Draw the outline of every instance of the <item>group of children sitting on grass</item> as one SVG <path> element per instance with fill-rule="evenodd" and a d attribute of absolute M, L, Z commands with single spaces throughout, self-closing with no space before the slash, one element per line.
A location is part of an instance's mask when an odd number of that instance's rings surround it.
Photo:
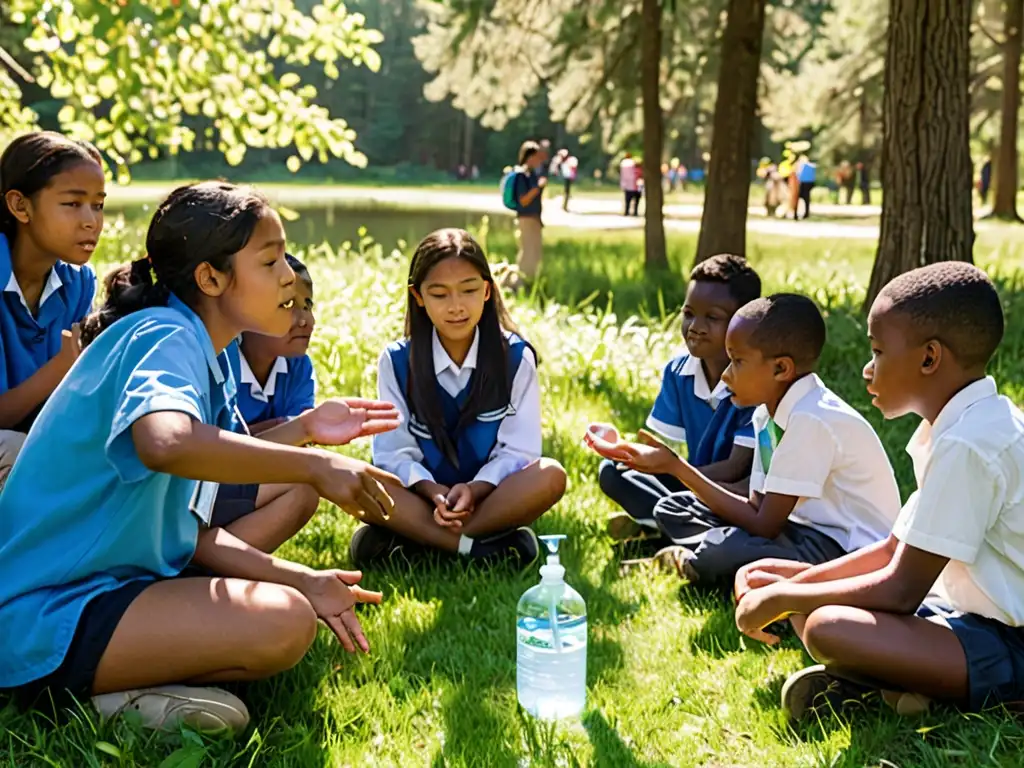
<path fill-rule="evenodd" d="M 361 572 L 310 568 L 271 554 L 305 525 L 324 498 L 363 522 L 351 539 L 350 557 L 359 568 L 402 551 L 437 550 L 476 560 L 513 559 L 525 567 L 539 554 L 531 523 L 561 499 L 567 479 L 559 463 L 543 457 L 537 355 L 511 322 L 481 247 L 462 230 L 440 230 L 421 241 L 410 264 L 404 338 L 383 350 L 378 369 L 379 400 L 337 398 L 315 403 L 315 378 L 306 350 L 315 323 L 309 270 L 285 252 L 285 228 L 266 199 L 252 190 L 212 181 L 178 188 L 158 207 L 147 232 L 145 256 L 107 275 L 103 305 L 92 312 L 96 278 L 87 264 L 103 229 L 104 171 L 95 149 L 49 132 L 16 139 L 0 157 L 0 268 L 7 270 L 0 311 L 0 473 L 0 685 L 27 707 L 67 695 L 90 699 L 104 718 L 133 709 L 150 728 L 241 729 L 249 722 L 245 704 L 216 683 L 263 678 L 292 667 L 306 654 L 321 619 L 349 652 L 369 649 L 354 608 L 382 597 L 359 586 Z M 692 582 L 733 585 L 739 630 L 772 644 L 784 618 L 819 664 L 790 678 L 782 702 L 792 716 L 877 689 L 900 713 L 919 711 L 933 697 L 972 708 L 1024 698 L 1024 419 L 984 372 L 1004 333 L 999 299 L 989 278 L 969 264 L 949 263 L 911 271 L 886 286 L 868 317 L 872 356 L 862 375 L 887 419 L 913 412 L 923 419 L 910 447 L 919 489 L 902 508 L 889 460 L 868 422 L 827 388 L 814 372 L 826 340 L 824 320 L 810 299 L 785 293 L 761 299 L 760 278 L 740 256 L 717 256 L 693 270 L 682 314 L 687 353 L 667 364 L 660 394 L 638 442 L 625 442 L 611 425 L 592 425 L 585 442 L 604 457 L 599 484 L 626 512 L 608 522 L 611 538 L 655 544 L 654 562 Z M 372 435 L 372 464 L 311 446 L 343 444 Z M 655 435 L 687 447 L 685 459 Z"/>

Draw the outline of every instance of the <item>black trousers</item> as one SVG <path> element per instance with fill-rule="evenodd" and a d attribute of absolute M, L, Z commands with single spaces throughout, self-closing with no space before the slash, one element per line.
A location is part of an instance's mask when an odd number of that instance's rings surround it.
<path fill-rule="evenodd" d="M 691 563 L 703 581 L 730 583 L 740 568 L 761 558 L 775 558 L 817 564 L 836 559 L 847 553 L 834 539 L 809 526 L 788 522 L 779 535 L 772 539 L 756 536 L 740 528 L 730 525 L 718 517 L 690 491 L 671 494 L 657 503 L 654 513 L 654 519 L 661 533 L 674 544 L 686 547 L 695 553 L 695 558 Z"/>

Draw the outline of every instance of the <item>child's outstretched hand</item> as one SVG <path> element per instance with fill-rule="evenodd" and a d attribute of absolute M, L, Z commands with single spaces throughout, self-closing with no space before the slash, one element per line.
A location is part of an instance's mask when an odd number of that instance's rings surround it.
<path fill-rule="evenodd" d="M 621 449 L 623 456 L 619 461 L 624 465 L 631 469 L 648 474 L 669 474 L 680 460 L 676 453 L 648 431 L 641 429 L 638 433 L 639 443 L 623 443 Z"/>
<path fill-rule="evenodd" d="M 365 653 L 369 653 L 369 646 L 354 609 L 357 603 L 368 603 L 379 605 L 382 599 L 382 593 L 365 590 L 357 585 L 363 576 L 360 571 L 332 570 L 314 571 L 307 578 L 302 591 L 320 619 L 331 629 L 347 652 L 354 653 L 360 650 Z"/>
<path fill-rule="evenodd" d="M 399 426 L 400 418 L 397 406 L 388 402 L 355 398 L 332 398 L 305 412 L 299 417 L 303 422 L 306 434 L 311 442 L 323 445 L 344 445 L 357 438 L 394 430 Z"/>

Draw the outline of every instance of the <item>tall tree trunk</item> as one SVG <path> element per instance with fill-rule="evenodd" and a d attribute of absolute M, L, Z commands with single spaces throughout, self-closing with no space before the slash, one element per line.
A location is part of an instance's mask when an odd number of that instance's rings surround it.
<path fill-rule="evenodd" d="M 1018 184 L 1018 150 L 1017 145 L 1020 97 L 1020 70 L 1022 50 L 1021 28 L 1024 23 L 1024 0 L 1007 0 L 1005 6 L 1004 26 L 1003 63 L 1000 142 L 994 170 L 995 179 L 994 200 L 992 216 L 1004 219 L 1020 221 L 1015 204 Z"/>
<path fill-rule="evenodd" d="M 641 76 L 643 131 L 643 154 L 645 209 L 645 264 L 647 268 L 663 269 L 668 267 L 663 216 L 663 192 L 660 169 L 663 150 L 663 118 L 660 102 L 660 75 L 662 32 L 662 9 L 660 0 L 643 0 L 641 14 Z"/>
<path fill-rule="evenodd" d="M 969 121 L 970 25 L 973 0 L 891 0 L 886 59 L 881 171 L 883 203 L 879 244 L 867 297 L 868 308 L 883 286 L 895 277 L 914 268 L 945 260 L 971 261 L 974 236 L 972 213 L 972 167 L 969 148 Z"/>
<path fill-rule="evenodd" d="M 757 85 L 765 20 L 765 0 L 729 0 L 727 21 L 722 44 L 722 54 L 714 116 L 710 163 L 696 256 L 696 263 L 719 253 L 745 254 L 747 214 L 751 174 L 750 156 L 757 100 Z"/>

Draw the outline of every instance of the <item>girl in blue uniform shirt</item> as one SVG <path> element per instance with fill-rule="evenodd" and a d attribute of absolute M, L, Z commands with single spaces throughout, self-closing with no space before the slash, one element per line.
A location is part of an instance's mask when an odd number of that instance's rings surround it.
<path fill-rule="evenodd" d="M 243 334 L 240 344 L 229 347 L 229 357 L 238 387 L 238 402 L 239 410 L 251 433 L 258 434 L 314 407 L 316 388 L 314 370 L 307 351 L 315 324 L 312 280 L 306 266 L 289 253 L 285 257 L 296 276 L 292 324 L 287 334 L 279 338 L 252 333 Z"/>
<path fill-rule="evenodd" d="M 7 476 L 40 408 L 77 359 L 81 349 L 79 324 L 91 309 L 97 281 L 89 262 L 104 226 L 105 180 L 101 156 L 91 144 L 73 141 L 54 132 L 34 132 L 15 139 L 0 156 L 0 380 L 0 488 Z"/>
<path fill-rule="evenodd" d="M 506 311 L 481 246 L 464 230 L 446 229 L 429 234 L 417 247 L 410 267 L 404 339 L 389 346 L 379 360 L 378 396 L 398 406 L 402 425 L 391 433 L 377 435 L 373 442 L 373 464 L 398 476 L 406 489 L 392 491 L 397 512 L 387 521 L 367 515 L 368 525 L 358 529 L 351 542 L 351 556 L 360 565 L 410 543 L 481 559 L 509 553 L 526 565 L 537 556 L 537 540 L 529 525 L 558 501 L 565 491 L 566 473 L 556 461 L 542 457 L 540 398 L 534 351 L 519 335 Z"/>
<path fill-rule="evenodd" d="M 353 609 L 358 602 L 379 602 L 381 595 L 360 589 L 358 572 L 310 569 L 272 556 L 226 529 L 209 526 L 218 483 L 307 484 L 351 514 L 386 515 L 394 505 L 380 481 L 397 483 L 396 477 L 336 453 L 296 447 L 306 443 L 338 444 L 397 425 L 394 406 L 368 401 L 334 400 L 256 439 L 236 432 L 235 384 L 222 351 L 242 330 L 282 336 L 291 324 L 295 276 L 285 260 L 282 222 L 262 196 L 230 185 L 212 182 L 176 189 L 157 210 L 146 237 L 147 256 L 114 273 L 105 306 L 86 322 L 94 339 L 42 410 L 0 499 L 0 687 L 31 701 L 48 692 L 90 696 L 103 717 L 134 709 L 150 727 L 242 728 L 249 719 L 243 702 L 222 690 L 192 686 L 265 677 L 296 665 L 313 641 L 319 616 L 349 651 L 369 649 Z M 182 575 L 188 564 L 221 576 Z"/>

